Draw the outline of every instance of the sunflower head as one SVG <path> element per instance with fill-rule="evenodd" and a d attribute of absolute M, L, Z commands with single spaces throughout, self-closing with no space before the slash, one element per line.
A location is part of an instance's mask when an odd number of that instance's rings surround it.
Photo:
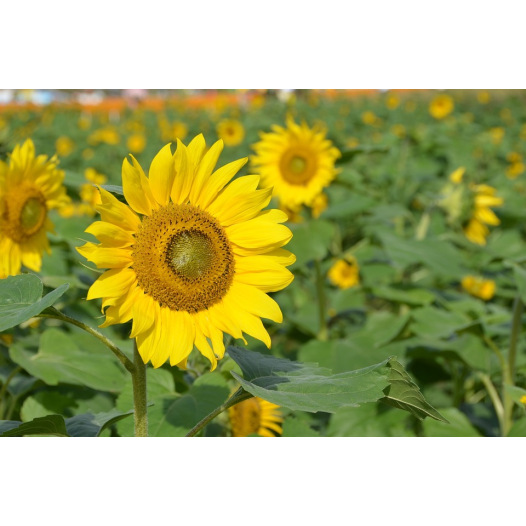
<path fill-rule="evenodd" d="M 228 146 L 236 146 L 240 144 L 243 140 L 245 136 L 245 131 L 243 126 L 240 121 L 233 119 L 224 119 L 218 123 L 216 130 L 219 138 L 223 140 L 224 144 Z"/>
<path fill-rule="evenodd" d="M 36 156 L 33 142 L 29 139 L 22 145 L 16 145 L 7 163 L 0 161 L 0 277 L 19 274 L 22 264 L 30 269 L 38 272 L 41 267 L 43 251 L 49 252 L 47 232 L 53 232 L 53 225 L 48 216 L 49 210 L 67 205 L 69 199 L 62 183 L 65 173 L 57 168 L 58 161 L 55 156 L 50 159 L 45 155 Z"/>
<path fill-rule="evenodd" d="M 273 437 L 281 435 L 283 418 L 279 406 L 264 400 L 258 397 L 252 397 L 237 404 L 229 408 L 229 415 L 232 433 L 233 437 L 246 437 L 255 434 L 265 437 Z"/>
<path fill-rule="evenodd" d="M 270 338 L 260 318 L 281 322 L 282 314 L 276 302 L 266 293 L 280 290 L 290 283 L 294 277 L 285 267 L 295 262 L 295 256 L 282 248 L 292 237 L 290 230 L 282 224 L 288 217 L 280 210 L 263 210 L 271 199 L 271 189 L 258 190 L 259 176 L 251 175 L 232 180 L 247 159 L 241 159 L 214 170 L 224 144 L 219 140 L 207 152 L 203 136 L 199 135 L 186 146 L 178 141 L 175 154 L 167 144 L 153 160 L 147 177 L 139 163 L 131 155 L 131 162 L 124 160 L 122 174 L 123 190 L 127 205 L 100 187 L 101 202 L 97 207 L 102 219 L 85 230 L 100 240 L 99 244 L 89 242 L 77 250 L 98 267 L 107 269 L 90 288 L 87 299 L 103 298 L 102 307 L 107 319 L 102 326 L 133 321 L 130 337 L 134 337 L 143 360 L 158 367 L 170 359 L 170 364 L 183 367 L 194 346 L 211 362 L 213 369 L 225 351 L 223 334 L 227 333 L 246 342 L 243 333 L 249 334 L 270 346 Z"/>
<path fill-rule="evenodd" d="M 311 206 L 313 199 L 321 193 L 322 189 L 329 185 L 338 173 L 334 165 L 341 154 L 326 137 L 326 132 L 318 125 L 310 129 L 304 122 L 300 125 L 296 124 L 292 118 L 288 118 L 286 128 L 275 125 L 270 133 L 261 133 L 261 140 L 252 146 L 256 153 L 251 160 L 253 168 L 260 173 L 264 187 L 273 187 L 275 195 L 283 205 L 292 208 L 305 204 Z"/>
<path fill-rule="evenodd" d="M 328 277 L 330 281 L 341 289 L 347 289 L 359 285 L 360 281 L 359 274 L 359 266 L 355 257 L 351 255 L 347 255 L 345 258 L 337 260 L 328 272 Z"/>
<path fill-rule="evenodd" d="M 434 97 L 429 106 L 429 111 L 432 117 L 438 120 L 442 119 L 449 115 L 454 109 L 454 102 L 451 96 L 445 94 L 441 94 Z"/>

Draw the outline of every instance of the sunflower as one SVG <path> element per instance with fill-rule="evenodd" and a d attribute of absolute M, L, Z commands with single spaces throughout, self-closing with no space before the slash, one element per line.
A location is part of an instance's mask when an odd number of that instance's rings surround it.
<path fill-rule="evenodd" d="M 100 187 L 101 203 L 97 208 L 102 218 L 85 230 L 99 239 L 100 245 L 89 242 L 77 250 L 100 268 L 108 268 L 89 289 L 87 299 L 103 298 L 102 308 L 107 318 L 102 327 L 133 320 L 130 337 L 134 337 L 143 360 L 158 368 L 169 359 L 171 364 L 184 368 L 194 345 L 211 363 L 213 370 L 225 351 L 223 332 L 244 340 L 243 331 L 271 347 L 270 337 L 263 325 L 261 317 L 277 322 L 283 321 L 280 307 L 266 293 L 284 289 L 294 277 L 285 267 L 296 261 L 294 255 L 282 248 L 292 237 L 290 230 L 281 223 L 288 219 L 280 210 L 262 210 L 271 200 L 271 189 L 256 190 L 260 178 L 256 175 L 240 177 L 228 184 L 248 159 L 237 160 L 213 171 L 223 147 L 222 141 L 218 141 L 205 153 L 206 145 L 203 136 L 199 134 L 187 147 L 178 140 L 175 155 L 167 144 L 152 160 L 148 179 L 136 159 L 124 160 L 122 171 L 123 192 L 127 205 Z"/>
<path fill-rule="evenodd" d="M 232 119 L 224 119 L 217 124 L 216 130 L 219 138 L 223 140 L 224 144 L 228 146 L 236 146 L 240 144 L 243 140 L 245 136 L 245 131 L 243 125 L 239 121 Z"/>
<path fill-rule="evenodd" d="M 232 436 L 237 437 L 246 437 L 250 435 L 255 434 L 265 437 L 273 437 L 281 435 L 283 418 L 278 405 L 269 402 L 257 397 L 252 397 L 237 404 L 229 408 L 229 415 L 232 432 Z"/>
<path fill-rule="evenodd" d="M 444 118 L 452 112 L 454 108 L 454 104 L 453 100 L 449 95 L 441 94 L 434 97 L 429 106 L 429 111 L 432 117 L 439 120 Z"/>
<path fill-rule="evenodd" d="M 496 283 L 492 280 L 487 280 L 473 276 L 469 275 L 464 277 L 461 281 L 461 285 L 464 290 L 470 294 L 481 299 L 486 300 L 490 300 L 494 296 L 496 288 Z"/>
<path fill-rule="evenodd" d="M 490 231 L 486 225 L 495 226 L 499 225 L 500 221 L 490 207 L 503 205 L 503 199 L 496 196 L 496 189 L 488 185 L 483 184 L 477 185 L 473 184 L 469 186 L 473 196 L 473 203 L 471 217 L 464 228 L 464 232 L 467 238 L 472 242 L 481 245 L 485 245 Z"/>
<path fill-rule="evenodd" d="M 274 193 L 283 205 L 294 208 L 302 204 L 310 206 L 313 200 L 319 195 L 323 188 L 329 185 L 339 171 L 334 166 L 335 162 L 340 156 L 339 150 L 333 146 L 331 141 L 326 138 L 326 133 L 319 125 L 311 129 L 304 123 L 298 125 L 289 117 L 286 129 L 275 124 L 272 128 L 273 132 L 260 134 L 261 140 L 252 146 L 256 153 L 251 160 L 253 166 L 261 175 L 264 187 L 274 187 Z"/>
<path fill-rule="evenodd" d="M 503 199 L 496 196 L 496 189 L 486 184 L 465 184 L 463 180 L 466 169 L 463 167 L 459 167 L 449 175 L 449 181 L 442 190 L 443 197 L 439 200 L 439 204 L 446 212 L 448 216 L 448 222 L 453 225 L 461 225 L 465 235 L 471 242 L 481 245 L 485 245 L 489 230 L 487 225 L 499 225 L 500 221 L 490 207 L 503 205 Z"/>
<path fill-rule="evenodd" d="M 47 232 L 53 232 L 53 225 L 48 216 L 48 211 L 55 208 L 60 208 L 70 201 L 62 184 L 65 173 L 57 168 L 58 160 L 55 155 L 49 160 L 47 155 L 35 155 L 35 148 L 31 139 L 27 139 L 22 146 L 16 145 L 7 163 L 0 161 L 0 277 L 19 274 L 22 264 L 36 272 L 40 271 L 43 251 L 50 252 Z"/>
<path fill-rule="evenodd" d="M 333 266 L 329 269 L 328 276 L 330 281 L 341 289 L 347 289 L 359 285 L 360 281 L 359 276 L 359 266 L 355 256 L 348 255 L 343 259 L 337 260 Z"/>

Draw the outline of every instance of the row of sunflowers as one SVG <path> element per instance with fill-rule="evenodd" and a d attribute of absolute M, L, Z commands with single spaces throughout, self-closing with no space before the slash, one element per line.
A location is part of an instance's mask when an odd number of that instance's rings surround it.
<path fill-rule="evenodd" d="M 521 336 L 526 284 L 524 229 L 526 118 L 523 91 L 389 92 L 366 97 L 299 91 L 282 100 L 261 92 L 240 104 L 190 108 L 177 99 L 155 109 L 139 106 L 119 111 L 53 106 L 37 109 L 7 109 L 0 113 L 0 273 L 3 282 L 22 273 L 36 273 L 47 290 L 69 285 L 55 307 L 78 323 L 68 326 L 56 313 L 33 317 L 0 333 L 0 417 L 6 430 L 56 414 L 70 420 L 84 414 L 113 415 L 98 432 L 108 436 L 132 436 L 135 424 L 124 416 L 134 405 L 138 377 L 125 374 L 146 363 L 144 388 L 149 405 L 147 433 L 159 436 L 185 435 L 220 403 L 228 409 L 198 429 L 209 436 L 523 436 L 526 432 L 526 361 Z M 299 363 L 316 363 L 337 375 L 397 358 L 439 417 L 422 419 L 408 404 L 349 404 L 317 412 L 255 395 L 230 406 L 227 402 L 239 386 L 235 374 L 247 373 L 228 349 L 231 345 Z M 100 326 L 99 341 L 80 331 L 83 325 Z M 113 355 L 104 348 L 104 338 L 116 343 Z"/>

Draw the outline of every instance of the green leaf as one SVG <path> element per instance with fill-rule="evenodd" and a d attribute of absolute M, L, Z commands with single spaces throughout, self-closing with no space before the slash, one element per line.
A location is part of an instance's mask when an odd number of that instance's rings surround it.
<path fill-rule="evenodd" d="M 49 415 L 44 417 L 38 418 L 26 423 L 17 422 L 18 425 L 5 432 L 0 436 L 9 437 L 9 436 L 16 437 L 32 435 L 42 435 L 65 436 L 69 436 L 67 432 L 65 422 L 63 417 L 59 415 Z"/>
<path fill-rule="evenodd" d="M 412 311 L 411 315 L 414 321 L 411 325 L 413 332 L 417 335 L 428 338 L 434 338 L 447 337 L 458 330 L 472 325 L 473 321 L 466 315 L 458 312 L 450 312 L 430 306 L 416 309 Z"/>
<path fill-rule="evenodd" d="M 109 192 L 123 196 L 124 196 L 123 190 L 123 186 L 113 185 L 101 185 L 99 186 Z"/>
<path fill-rule="evenodd" d="M 385 390 L 386 397 L 382 400 L 395 407 L 408 411 L 416 417 L 421 420 L 428 416 L 434 419 L 447 423 L 447 420 L 429 404 L 425 400 L 418 387 L 411 379 L 400 363 L 393 359 L 388 362 L 390 370 L 388 379 L 390 384 Z"/>
<path fill-rule="evenodd" d="M 125 383 L 126 374 L 119 362 L 109 350 L 102 352 L 93 350 L 97 345 L 95 339 L 90 343 L 90 347 L 80 348 L 77 341 L 61 330 L 53 328 L 46 330 L 41 336 L 38 354 L 26 349 L 18 344 L 14 344 L 10 347 L 9 352 L 11 359 L 32 375 L 42 380 L 49 385 L 56 385 L 60 383 L 66 383 L 85 386 L 102 391 L 120 391 Z"/>
<path fill-rule="evenodd" d="M 365 145 L 363 146 L 358 146 L 354 148 L 342 151 L 341 156 L 337 159 L 336 164 L 340 165 L 348 162 L 353 159 L 356 155 L 361 154 L 384 153 L 388 152 L 388 148 L 380 146 Z"/>
<path fill-rule="evenodd" d="M 231 373 L 247 392 L 281 406 L 309 412 L 333 412 L 344 406 L 356 406 L 364 403 L 376 401 L 384 396 L 384 389 L 390 385 L 387 379 L 389 370 L 385 362 L 362 369 L 332 375 L 329 369 L 321 368 L 314 364 L 304 364 L 229 346 L 228 354 L 239 366 L 243 373 L 243 378 L 231 370 Z"/>
<path fill-rule="evenodd" d="M 68 289 L 69 285 L 65 284 L 51 292 L 42 298 L 43 286 L 41 280 L 34 274 L 21 274 L 23 275 L 11 276 L 0 280 L 0 332 L 24 322 L 37 315 L 50 306 Z"/>
<path fill-rule="evenodd" d="M 473 425 L 464 413 L 453 407 L 448 408 L 442 408 L 441 411 L 448 420 L 447 424 L 443 422 L 430 419 L 426 419 L 423 424 L 425 435 L 429 437 L 480 437 L 481 435 Z"/>
<path fill-rule="evenodd" d="M 72 437 L 99 437 L 103 430 L 109 427 L 115 423 L 128 417 L 135 412 L 131 411 L 123 413 L 115 409 L 113 411 L 95 414 L 88 413 L 74 416 L 65 420 L 65 423 L 68 434 Z"/>

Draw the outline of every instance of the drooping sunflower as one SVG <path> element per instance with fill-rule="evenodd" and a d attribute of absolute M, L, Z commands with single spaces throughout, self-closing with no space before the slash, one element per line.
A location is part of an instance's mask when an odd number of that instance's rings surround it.
<path fill-rule="evenodd" d="M 467 292 L 472 295 L 486 301 L 491 299 L 494 295 L 496 290 L 496 283 L 492 280 L 488 280 L 471 275 L 467 275 L 462 278 L 461 283 L 462 288 Z"/>
<path fill-rule="evenodd" d="M 503 199 L 496 196 L 496 189 L 486 184 L 465 183 L 463 179 L 466 171 L 464 167 L 459 167 L 449 175 L 449 181 L 442 190 L 442 197 L 438 204 L 445 210 L 448 216 L 448 222 L 453 225 L 461 225 L 465 236 L 472 242 L 484 246 L 490 232 L 488 226 L 499 226 L 500 220 L 490 208 L 503 205 Z"/>
<path fill-rule="evenodd" d="M 321 193 L 322 189 L 330 184 L 339 171 L 335 167 L 335 162 L 340 156 L 340 152 L 326 137 L 326 132 L 319 125 L 309 128 L 305 122 L 299 125 L 294 122 L 292 118 L 287 118 L 287 129 L 277 125 L 272 126 L 272 132 L 259 134 L 262 140 L 252 146 L 256 154 L 251 159 L 252 166 L 262 176 L 262 186 L 267 187 L 273 187 L 275 195 L 283 205 L 293 209 L 303 204 L 310 206 L 313 200 Z"/>
<path fill-rule="evenodd" d="M 207 152 L 204 137 L 200 134 L 186 146 L 178 140 L 175 155 L 167 144 L 152 160 L 148 178 L 135 158 L 123 161 L 122 178 L 125 204 L 100 187 L 101 204 L 97 206 L 102 220 L 94 223 L 85 231 L 97 237 L 101 244 L 87 243 L 77 250 L 100 268 L 109 269 L 96 280 L 89 290 L 87 299 L 103 298 L 102 307 L 107 318 L 102 327 L 133 320 L 130 337 L 135 338 L 142 359 L 157 368 L 169 359 L 171 365 L 185 367 L 187 358 L 194 346 L 212 363 L 212 371 L 225 351 L 223 336 L 224 332 L 244 340 L 243 332 L 271 345 L 270 337 L 260 318 L 282 322 L 280 307 L 266 293 L 283 289 L 294 277 L 285 267 L 295 262 L 295 256 L 282 248 L 292 237 L 290 230 L 282 224 L 288 217 L 279 210 L 263 210 L 271 200 L 271 189 L 257 189 L 260 176 L 250 175 L 231 180 L 246 162 L 247 158 L 234 161 L 214 171 L 224 143 L 217 141 Z"/>
<path fill-rule="evenodd" d="M 490 208 L 503 205 L 503 199 L 496 196 L 496 189 L 486 184 L 481 184 L 477 185 L 473 184 L 469 187 L 473 195 L 473 200 L 472 215 L 464 229 L 465 236 L 472 242 L 481 245 L 485 245 L 489 233 L 489 229 L 487 225 L 496 226 L 500 224 L 500 220 Z"/>
<path fill-rule="evenodd" d="M 237 404 L 229 408 L 229 417 L 233 437 L 246 437 L 250 435 L 255 434 L 265 437 L 275 437 L 281 435 L 282 431 L 281 425 L 283 421 L 279 406 L 264 400 L 258 397 L 252 397 Z"/>
<path fill-rule="evenodd" d="M 241 122 L 237 120 L 233 119 L 222 119 L 217 125 L 216 130 L 219 138 L 223 140 L 224 144 L 228 146 L 236 146 L 240 144 L 243 140 L 245 136 L 245 130 Z"/>
<path fill-rule="evenodd" d="M 36 272 L 40 271 L 43 252 L 50 252 L 47 234 L 55 229 L 48 215 L 49 210 L 62 207 L 70 201 L 63 184 L 64 172 L 57 168 L 58 160 L 56 155 L 49 159 L 47 155 L 35 155 L 35 147 L 30 138 L 21 145 L 16 145 L 7 163 L 0 161 L 0 277 L 19 274 L 22 264 Z"/>

